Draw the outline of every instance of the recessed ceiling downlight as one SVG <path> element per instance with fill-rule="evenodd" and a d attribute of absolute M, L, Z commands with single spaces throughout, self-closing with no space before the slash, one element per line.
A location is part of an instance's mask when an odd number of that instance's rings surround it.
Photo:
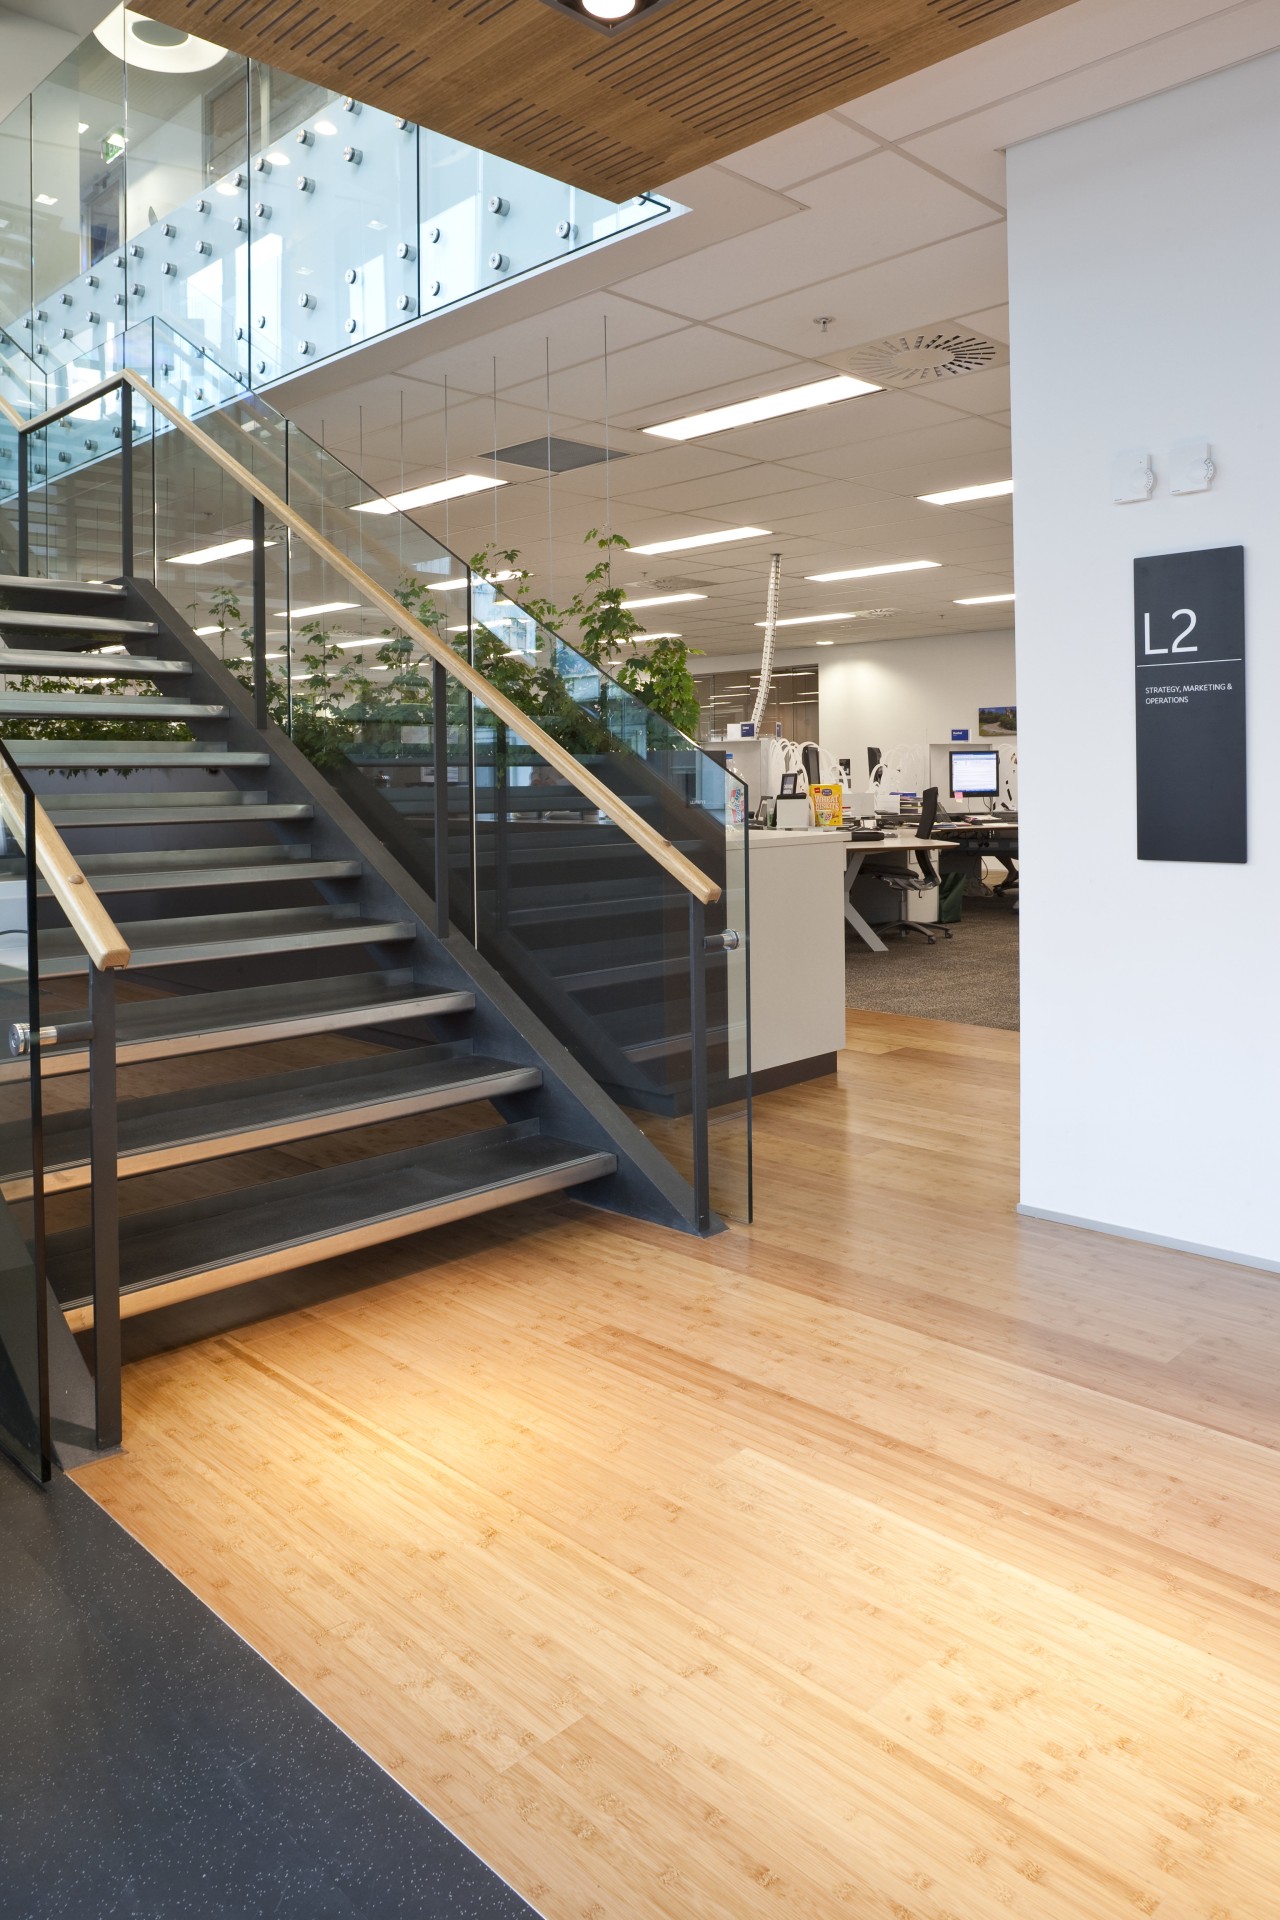
<path fill-rule="evenodd" d="M 558 11 L 576 17 L 579 22 L 602 34 L 610 34 L 621 28 L 629 28 L 670 4 L 673 0 L 545 0 L 546 4 Z"/>
<path fill-rule="evenodd" d="M 94 36 L 116 58 L 132 66 L 170 74 L 198 72 L 215 66 L 227 57 L 226 50 L 187 32 L 153 20 L 125 5 L 120 5 L 94 29 Z"/>

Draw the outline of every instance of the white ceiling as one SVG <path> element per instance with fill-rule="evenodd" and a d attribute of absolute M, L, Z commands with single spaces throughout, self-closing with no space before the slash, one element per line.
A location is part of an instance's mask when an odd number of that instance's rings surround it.
<path fill-rule="evenodd" d="M 504 488 L 420 517 L 463 554 L 494 538 L 520 550 L 536 591 L 567 599 L 585 569 L 582 534 L 605 521 L 636 544 L 751 523 L 773 536 L 718 551 L 619 561 L 617 579 L 636 586 L 676 574 L 703 583 L 707 599 L 647 616 L 712 655 L 753 646 L 762 617 L 768 552 L 783 553 L 783 616 L 892 606 L 891 619 L 832 625 L 833 641 L 992 629 L 993 608 L 955 606 L 958 598 L 1011 590 L 1011 511 L 1007 499 L 948 509 L 919 504 L 918 493 L 1009 477 L 1008 369 L 967 375 L 928 393 L 890 391 L 679 446 L 644 437 L 642 426 L 829 375 L 843 348 L 945 319 L 1008 340 L 1002 153 L 1007 146 L 1280 47 L 1280 0 L 1077 0 L 1077 4 L 670 185 L 690 215 L 432 320 L 290 384 L 280 404 L 387 492 L 480 466 L 486 452 L 551 433 L 603 444 L 626 458 L 555 477 L 503 467 Z M 938 570 L 824 586 L 806 582 L 805 574 L 908 559 L 940 561 Z M 829 636 L 816 626 L 787 632 L 792 644 Z"/>
<path fill-rule="evenodd" d="M 7 117 L 111 10 L 111 0 L 7 0 L 0 8 L 0 119 Z"/>

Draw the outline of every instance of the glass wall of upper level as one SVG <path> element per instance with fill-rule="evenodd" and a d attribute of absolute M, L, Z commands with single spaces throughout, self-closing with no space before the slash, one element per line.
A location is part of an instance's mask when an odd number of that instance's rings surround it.
<path fill-rule="evenodd" d="M 164 319 L 251 386 L 259 386 L 673 211 L 651 195 L 619 206 L 119 7 L 0 127 L 0 324 L 50 378 L 50 400 L 71 389 L 58 371 L 99 354 L 109 367 L 114 337 L 145 319 Z"/>

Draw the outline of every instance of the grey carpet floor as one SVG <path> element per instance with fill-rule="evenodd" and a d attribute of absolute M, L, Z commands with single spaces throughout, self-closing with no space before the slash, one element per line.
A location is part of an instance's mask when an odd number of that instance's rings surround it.
<path fill-rule="evenodd" d="M 952 940 L 938 938 L 932 948 L 916 935 L 889 938 L 887 953 L 878 954 L 868 950 L 851 930 L 846 929 L 846 1002 L 849 1007 L 1014 1030 L 1019 1027 L 1018 918 L 1007 903 L 989 898 L 965 898 L 961 923 L 952 927 Z"/>

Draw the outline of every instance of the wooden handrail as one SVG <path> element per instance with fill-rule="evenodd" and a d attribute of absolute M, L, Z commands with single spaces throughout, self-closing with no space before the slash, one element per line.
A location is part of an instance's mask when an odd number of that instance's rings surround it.
<path fill-rule="evenodd" d="M 521 738 L 695 898 L 707 906 L 721 897 L 722 888 L 696 865 L 503 693 L 358 565 L 310 525 L 307 520 L 160 393 L 143 375 L 128 367 L 76 395 L 74 399 L 24 421 L 0 398 L 6 414 L 25 431 L 33 430 L 114 390 L 123 380 L 271 514 L 357 590 Z"/>
<path fill-rule="evenodd" d="M 103 971 L 128 967 L 131 950 L 38 799 L 33 797 L 36 845 L 34 851 L 35 862 L 94 966 Z M 0 759 L 0 811 L 19 846 L 27 853 L 25 792 L 9 766 Z"/>
<path fill-rule="evenodd" d="M 526 714 L 520 707 L 428 627 L 407 611 L 396 597 L 315 529 L 306 520 L 132 369 L 124 375 L 146 401 L 196 444 L 248 493 L 354 587 L 498 717 L 651 857 L 689 893 L 707 905 L 719 899 L 723 889 Z"/>

